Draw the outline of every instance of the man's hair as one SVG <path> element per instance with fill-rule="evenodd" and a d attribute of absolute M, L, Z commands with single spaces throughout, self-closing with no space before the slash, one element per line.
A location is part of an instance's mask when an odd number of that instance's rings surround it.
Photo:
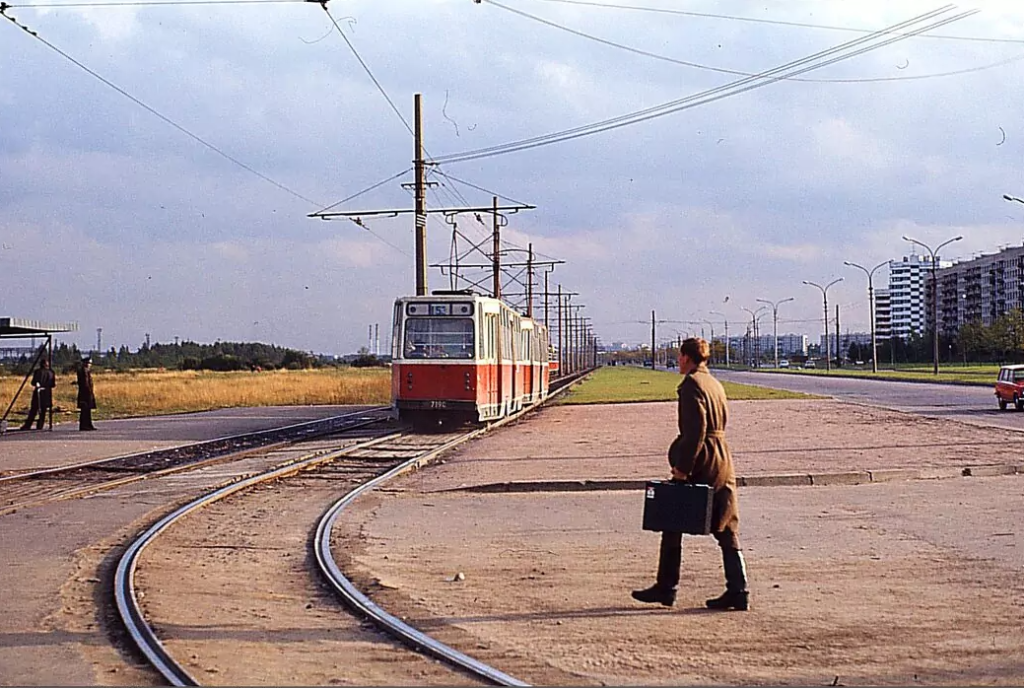
<path fill-rule="evenodd" d="M 708 342 L 701 338 L 688 338 L 681 343 L 679 350 L 681 355 L 686 355 L 695 363 L 700 364 L 706 361 L 710 358 L 710 348 Z"/>

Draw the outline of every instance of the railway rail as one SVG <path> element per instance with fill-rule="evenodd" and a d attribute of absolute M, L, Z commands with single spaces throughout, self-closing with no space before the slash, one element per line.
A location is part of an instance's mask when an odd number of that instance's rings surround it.
<path fill-rule="evenodd" d="M 78 498 L 138 481 L 234 460 L 253 452 L 332 434 L 346 432 L 389 420 L 391 407 L 372 407 L 366 409 L 329 418 L 263 431 L 232 436 L 125 456 L 100 459 L 66 466 L 21 472 L 0 477 L 0 516 L 22 509 L 63 500 Z"/>
<path fill-rule="evenodd" d="M 173 685 L 200 685 L 185 667 L 174 659 L 145 617 L 136 594 L 134 575 L 142 552 L 162 533 L 185 516 L 208 505 L 261 484 L 302 473 L 304 477 L 344 475 L 356 485 L 328 509 L 317 523 L 314 541 L 315 556 L 322 575 L 350 608 L 414 650 L 434 657 L 462 672 L 491 684 L 521 686 L 527 684 L 431 638 L 379 608 L 347 579 L 335 562 L 330 546 L 331 527 L 342 510 L 362 494 L 404 473 L 427 464 L 451 449 L 485 432 L 515 420 L 536 407 L 531 407 L 497 422 L 465 432 L 428 435 L 391 434 L 340 447 L 294 445 L 289 451 L 293 453 L 306 451 L 303 455 L 290 457 L 286 465 L 215 490 L 167 514 L 148 529 L 128 547 L 117 566 L 114 583 L 117 608 L 132 640 L 163 677 Z M 557 381 L 549 399 L 557 397 L 589 371 Z"/>

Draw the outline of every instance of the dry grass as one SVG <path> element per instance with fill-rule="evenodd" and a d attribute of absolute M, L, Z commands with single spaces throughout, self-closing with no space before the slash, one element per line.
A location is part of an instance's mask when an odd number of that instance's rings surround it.
<path fill-rule="evenodd" d="M 93 370 L 93 379 L 98 408 L 93 414 L 98 418 L 130 417 L 197 411 L 231 407 L 299 405 L 387 404 L 390 400 L 390 370 L 378 368 L 344 368 L 294 371 L 234 372 L 140 370 L 118 373 Z M 75 414 L 77 389 L 74 374 L 58 374 L 55 392 L 55 416 L 62 413 Z M 0 378 L 0 412 L 6 409 L 22 379 L 3 374 Z M 12 424 L 22 422 L 29 407 L 31 389 L 27 384 L 8 419 Z"/>

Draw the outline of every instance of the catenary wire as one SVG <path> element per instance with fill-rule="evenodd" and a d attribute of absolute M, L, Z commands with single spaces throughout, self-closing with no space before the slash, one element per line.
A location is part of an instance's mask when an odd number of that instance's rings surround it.
<path fill-rule="evenodd" d="M 738 76 L 755 76 L 753 72 L 717 67 L 674 58 L 605 39 L 499 3 L 494 0 L 487 0 L 488 4 L 548 26 L 601 44 L 653 59 L 702 70 Z M 871 83 L 921 80 L 961 75 L 990 69 L 1024 59 L 1024 53 L 1016 56 L 988 64 L 957 70 L 926 74 L 873 77 L 827 78 L 815 78 L 783 77 L 788 81 L 812 83 Z"/>
<path fill-rule="evenodd" d="M 775 82 L 774 74 L 803 67 L 799 73 L 824 66 L 832 62 L 806 65 L 827 56 L 871 41 L 896 28 L 919 22 L 924 18 L 932 18 L 949 9 L 948 5 L 935 11 L 898 24 L 874 35 L 853 40 L 760 73 L 753 77 L 747 77 L 673 101 L 642 110 L 636 111 L 598 122 L 532 138 L 448 156 L 442 156 L 439 160 L 443 162 L 460 161 L 549 144 L 634 123 L 681 110 L 749 90 L 748 84 L 764 85 Z M 841 55 L 836 60 L 845 59 L 887 45 L 889 41 L 861 49 L 857 52 Z M 923 31 L 935 27 L 929 26 L 919 29 Z"/>
<path fill-rule="evenodd" d="M 627 126 L 713 102 L 779 81 L 784 77 L 776 75 L 785 72 L 789 75 L 800 74 L 869 52 L 907 38 L 907 33 L 833 57 L 823 62 L 812 62 L 873 40 L 898 28 L 930 19 L 949 11 L 950 5 L 940 9 L 900 23 L 878 33 L 851 41 L 755 75 L 673 101 L 587 125 L 509 143 L 438 157 L 437 161 L 441 163 L 461 162 L 519 151 L 566 141 Z M 923 32 L 942 26 L 975 14 L 978 10 L 971 10 L 929 24 L 915 30 Z"/>
<path fill-rule="evenodd" d="M 314 206 L 322 206 L 322 204 L 312 200 L 253 168 L 222 150 L 161 113 L 96 72 L 42 37 L 38 33 L 21 24 L 13 17 L 1 11 L 0 16 L 6 18 L 23 31 L 32 36 L 79 68 L 171 126 L 234 164 L 283 191 Z M 387 245 L 405 255 L 410 255 L 380 235 L 371 228 L 353 219 L 353 222 Z M 404 171 L 357 193 L 345 200 L 354 198 L 408 172 Z M 340 201 L 330 207 L 345 201 Z"/>
<path fill-rule="evenodd" d="M 321 209 L 313 214 L 321 213 L 329 210 L 354 199 L 377 188 L 402 176 L 409 172 L 414 168 L 410 167 L 403 170 L 362 190 Z"/>
<path fill-rule="evenodd" d="M 342 37 L 351 51 L 391 108 L 402 122 L 411 135 L 416 136 L 414 131 L 379 81 L 374 75 L 355 47 L 326 7 L 326 2 L 321 4 L 337 31 Z M 447 191 L 454 194 L 454 198 L 464 205 L 470 205 L 458 189 L 453 188 Z M 424 149 L 428 159 L 432 161 L 430 154 Z M 340 201 L 330 207 L 334 207 L 346 201 Z M 345 200 L 350 200 L 356 196 L 352 196 Z"/>
<path fill-rule="evenodd" d="M 852 27 L 749 17 L 690 11 L 595 2 L 591 0 L 538 0 L 544 2 L 612 9 L 616 9 L 694 17 L 772 25 L 861 33 L 871 33 L 872 29 L 861 29 Z M 999 38 L 978 36 L 966 36 L 939 34 L 927 34 L 915 37 L 931 39 L 1012 44 L 1024 44 L 1024 39 Z"/>
<path fill-rule="evenodd" d="M 153 1 L 121 2 L 82 2 L 60 3 L 7 3 L 7 7 L 16 8 L 50 9 L 71 8 L 98 8 L 121 7 L 166 6 L 191 5 L 223 5 L 305 3 L 313 0 L 151 0 Z"/>
<path fill-rule="evenodd" d="M 316 202 L 282 184 L 241 161 L 179 124 L 107 79 L 42 37 L 35 31 L 29 29 L 16 21 L 12 16 L 2 15 L 24 31 L 61 56 L 93 77 L 158 118 L 205 147 L 252 174 L 297 198 L 314 206 L 318 205 Z"/>
<path fill-rule="evenodd" d="M 333 16 L 327 8 L 326 0 L 320 4 L 336 29 L 371 80 L 410 133 L 414 134 L 413 129 L 392 100 L 375 76 Z"/>

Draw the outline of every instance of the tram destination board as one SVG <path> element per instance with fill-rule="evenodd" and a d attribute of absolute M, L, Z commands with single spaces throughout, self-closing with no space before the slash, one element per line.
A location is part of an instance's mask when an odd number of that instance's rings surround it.
<path fill-rule="evenodd" d="M 643 530 L 666 532 L 680 532 L 688 534 L 704 535 L 711 533 L 713 490 L 709 485 L 685 483 L 674 481 L 650 481 L 646 483 L 642 526 Z"/>

